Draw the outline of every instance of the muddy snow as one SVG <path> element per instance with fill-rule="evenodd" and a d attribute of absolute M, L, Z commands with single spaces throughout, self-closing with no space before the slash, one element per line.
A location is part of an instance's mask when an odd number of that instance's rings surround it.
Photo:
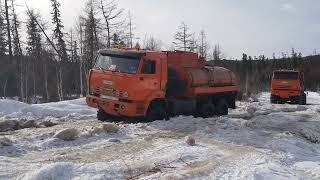
<path fill-rule="evenodd" d="M 84 99 L 54 103 L 31 105 L 9 100 L 0 100 L 0 156 L 0 179 L 108 179 L 274 179 L 320 179 L 320 95 L 309 91 L 308 98 L 309 104 L 305 106 L 284 104 L 280 105 L 273 105 L 269 103 L 269 93 L 263 93 L 254 101 L 237 103 L 238 109 L 232 110 L 228 116 L 206 119 L 180 116 L 167 121 L 157 121 L 149 123 L 137 123 L 133 124 L 123 123 L 112 124 L 100 122 L 95 119 L 96 110 L 86 106 Z"/>

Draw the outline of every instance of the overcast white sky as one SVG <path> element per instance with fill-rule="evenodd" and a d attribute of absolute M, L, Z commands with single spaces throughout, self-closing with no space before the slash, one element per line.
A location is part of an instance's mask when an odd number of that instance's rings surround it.
<path fill-rule="evenodd" d="M 228 57 L 240 58 L 243 52 L 253 56 L 257 56 L 261 54 L 271 57 L 274 51 L 278 56 L 281 52 L 290 52 L 292 47 L 306 55 L 312 54 L 316 48 L 320 53 L 320 0 L 119 0 L 119 6 L 131 12 L 136 27 L 135 32 L 136 36 L 142 39 L 147 35 L 152 35 L 163 41 L 169 49 L 173 39 L 174 34 L 182 21 L 189 25 L 192 31 L 198 33 L 203 29 L 207 32 L 209 40 L 211 44 L 219 43 L 222 47 L 224 54 Z M 66 31 L 73 26 L 79 14 L 81 14 L 86 0 L 59 0 L 62 6 L 61 11 Z M 40 11 L 46 21 L 51 21 L 50 10 L 51 12 L 50 0 L 26 0 L 29 6 Z M 21 14 L 24 15 L 21 11 L 25 11 L 24 0 L 17 0 Z"/>

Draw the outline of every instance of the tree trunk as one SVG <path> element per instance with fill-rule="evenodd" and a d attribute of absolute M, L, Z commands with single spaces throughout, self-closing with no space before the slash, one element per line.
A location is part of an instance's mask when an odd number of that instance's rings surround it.
<path fill-rule="evenodd" d="M 4 99 L 6 99 L 6 95 L 7 81 L 8 79 L 5 80 L 3 91 L 4 93 Z"/>
<path fill-rule="evenodd" d="M 84 96 L 83 91 L 83 83 L 82 70 L 82 62 L 80 62 L 80 97 L 83 97 Z"/>
<path fill-rule="evenodd" d="M 61 97 L 60 85 L 59 74 L 58 68 L 56 65 L 56 76 L 57 90 L 59 100 L 60 102 L 62 98 Z"/>
<path fill-rule="evenodd" d="M 21 58 L 18 60 L 20 60 L 19 64 L 20 62 L 20 93 L 21 101 L 24 102 L 24 81 L 23 76 L 24 78 L 23 69 L 23 62 Z"/>
<path fill-rule="evenodd" d="M 129 22 L 129 29 L 130 33 L 129 31 L 130 35 L 129 33 L 130 38 L 129 36 L 130 40 L 130 45 L 129 43 L 131 49 L 133 46 L 133 41 L 132 28 L 132 21 L 130 13 L 129 15 L 129 19 L 130 17 Z"/>
<path fill-rule="evenodd" d="M 32 72 L 33 80 L 33 97 L 36 98 L 36 76 L 35 69 L 36 71 L 35 66 L 35 61 L 33 64 L 33 74 Z"/>
<path fill-rule="evenodd" d="M 80 70 L 79 68 L 80 72 L 80 96 L 82 97 L 84 96 L 83 89 L 83 78 L 82 74 L 84 73 L 82 73 L 83 63 L 83 45 L 82 32 L 83 34 L 82 30 L 82 26 L 80 23 Z"/>
<path fill-rule="evenodd" d="M 18 55 L 21 56 L 22 56 L 22 52 L 20 40 L 20 36 L 19 34 L 18 27 L 17 18 L 14 18 L 14 27 L 15 35 L 17 39 L 17 44 L 19 53 L 18 51 Z M 12 11 L 15 17 L 15 14 L 16 16 L 14 4 L 14 0 L 12 0 Z"/>
<path fill-rule="evenodd" d="M 60 101 L 63 101 L 64 100 L 63 85 L 63 78 L 62 80 L 63 76 L 62 68 L 63 67 L 59 66 L 59 78 L 60 82 L 59 80 L 60 86 L 60 93 L 61 97 Z"/>
<path fill-rule="evenodd" d="M 50 102 L 50 100 L 48 88 L 48 79 L 47 66 L 48 65 L 44 64 L 44 79 L 46 96 L 46 102 Z"/>
<path fill-rule="evenodd" d="M 186 36 L 186 27 L 184 27 L 183 32 L 183 40 L 184 46 L 184 50 L 185 52 L 187 48 L 186 45 L 187 47 Z"/>
<path fill-rule="evenodd" d="M 5 11 L 7 24 L 7 28 L 8 44 L 9 47 L 8 51 L 9 49 L 9 55 L 11 59 L 12 57 L 12 45 L 10 28 L 9 13 L 9 9 L 7 1 L 9 0 L 5 0 Z"/>
<path fill-rule="evenodd" d="M 27 104 L 28 100 L 28 81 L 29 75 L 28 70 L 29 66 L 28 68 L 29 64 L 27 61 L 25 72 L 26 72 L 25 77 L 25 101 Z"/>

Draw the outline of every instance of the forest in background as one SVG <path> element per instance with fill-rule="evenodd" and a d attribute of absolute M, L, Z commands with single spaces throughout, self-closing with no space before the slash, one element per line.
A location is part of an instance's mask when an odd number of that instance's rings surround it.
<path fill-rule="evenodd" d="M 305 77 L 305 86 L 306 90 L 311 91 L 320 91 L 320 55 L 314 55 L 305 57 L 297 56 L 294 50 L 291 57 L 285 57 L 278 59 L 265 59 L 263 55 L 258 58 L 260 59 L 252 60 L 251 57 L 244 54 L 242 60 L 227 60 L 211 61 L 207 64 L 213 65 L 222 66 L 227 68 L 231 70 L 236 74 L 239 79 L 241 86 L 241 94 L 246 94 L 247 98 L 252 94 L 256 94 L 260 92 L 270 91 L 271 85 L 271 81 L 274 70 L 285 69 L 295 70 L 299 70 L 303 72 Z"/>
<path fill-rule="evenodd" d="M 37 10 L 27 7 L 24 15 L 16 13 L 16 5 L 14 0 L 0 0 L 0 97 L 17 97 L 20 101 L 31 103 L 58 101 L 86 96 L 86 76 L 93 65 L 96 52 L 103 48 L 115 48 L 120 46 L 132 48 L 138 42 L 134 34 L 135 28 L 131 13 L 118 6 L 117 1 L 113 0 L 88 0 L 84 8 L 84 12 L 80 15 L 72 28 L 66 30 L 61 19 L 59 0 L 51 0 L 51 22 L 46 22 Z M 212 46 L 207 40 L 207 35 L 204 30 L 199 33 L 191 32 L 188 25 L 182 22 L 173 35 L 172 47 L 168 49 L 163 49 L 163 42 L 155 37 L 151 36 L 145 37 L 138 45 L 143 49 L 152 50 L 178 50 L 195 52 L 206 59 L 210 65 L 216 65 L 228 68 L 235 72 L 239 78 L 242 92 L 248 95 L 269 90 L 272 71 L 278 69 L 299 69 L 305 71 L 306 89 L 314 91 L 319 90 L 320 80 L 320 57 L 316 52 L 310 56 L 304 57 L 293 49 L 290 54 L 282 53 L 281 57 L 266 58 L 263 54 L 257 57 L 248 55 L 244 53 L 242 59 L 236 60 L 229 60 L 225 57 L 219 44 Z M 28 16 L 24 21 L 21 16 Z"/>

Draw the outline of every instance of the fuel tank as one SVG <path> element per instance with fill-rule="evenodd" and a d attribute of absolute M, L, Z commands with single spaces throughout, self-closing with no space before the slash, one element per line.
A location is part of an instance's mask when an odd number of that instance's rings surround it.
<path fill-rule="evenodd" d="M 205 67 L 193 68 L 195 67 L 189 68 L 185 68 L 181 67 L 176 69 L 178 76 L 186 82 L 189 87 L 202 87 L 200 86 L 214 87 L 233 86 L 238 85 L 238 82 L 234 73 L 226 68 L 220 67 L 214 66 L 216 67 L 203 66 Z"/>

